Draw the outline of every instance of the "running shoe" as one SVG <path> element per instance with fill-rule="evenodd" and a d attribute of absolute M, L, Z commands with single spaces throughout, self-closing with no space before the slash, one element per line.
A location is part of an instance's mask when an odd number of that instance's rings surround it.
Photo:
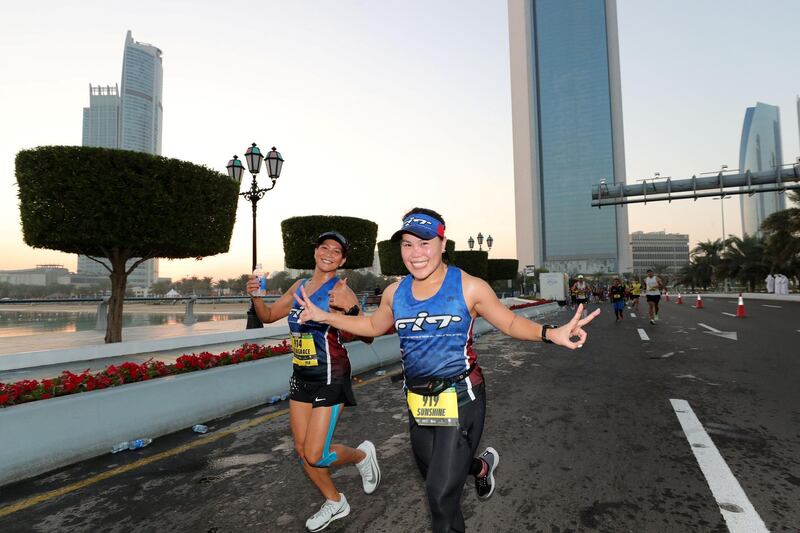
<path fill-rule="evenodd" d="M 365 453 L 366 457 L 360 462 L 356 464 L 362 478 L 363 489 L 366 494 L 370 494 L 374 492 L 380 483 L 380 470 L 378 464 L 376 450 L 374 445 L 371 441 L 367 440 L 360 444 L 357 448 Z"/>
<path fill-rule="evenodd" d="M 655 321 L 654 319 L 650 319 L 650 321 L 649 321 L 651 325 L 655 325 Z"/>
<path fill-rule="evenodd" d="M 654 317 L 655 321 L 659 321 L 659 317 L 658 314 L 655 314 Z"/>
<path fill-rule="evenodd" d="M 487 463 L 488 468 L 487 473 L 483 476 L 476 476 L 475 481 L 476 492 L 480 500 L 488 500 L 492 495 L 495 489 L 495 482 L 493 474 L 499 463 L 499 454 L 493 447 L 488 447 L 477 457 Z"/>
<path fill-rule="evenodd" d="M 340 493 L 340 501 L 336 501 L 326 500 L 318 512 L 308 519 L 305 524 L 307 529 L 311 532 L 315 532 L 323 530 L 333 521 L 347 516 L 350 511 L 350 507 L 344 495 Z"/>

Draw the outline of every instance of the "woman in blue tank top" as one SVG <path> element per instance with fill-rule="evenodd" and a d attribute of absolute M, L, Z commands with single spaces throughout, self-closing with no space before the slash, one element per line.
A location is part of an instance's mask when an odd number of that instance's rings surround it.
<path fill-rule="evenodd" d="M 342 344 L 344 335 L 336 328 L 326 324 L 297 320 L 302 308 L 294 302 L 300 292 L 321 309 L 331 311 L 335 308 L 355 316 L 361 314 L 355 294 L 336 275 L 337 269 L 345 265 L 349 244 L 347 239 L 337 232 L 326 232 L 318 237 L 314 251 L 315 269 L 311 278 L 295 282 L 291 288 L 274 303 L 268 305 L 260 298 L 253 298 L 256 313 L 262 322 L 269 323 L 288 317 L 293 353 L 293 373 L 290 379 L 290 423 L 296 449 L 307 475 L 326 499 L 320 510 L 306 521 L 306 528 L 312 532 L 322 530 L 334 520 L 345 517 L 351 509 L 344 495 L 337 490 L 327 467 L 355 464 L 361 475 L 364 492 L 373 493 L 381 480 L 374 444 L 366 439 L 356 449 L 331 442 L 338 418 L 344 406 L 356 405 L 351 382 L 351 367 L 346 348 Z M 252 276 L 247 285 L 248 292 L 252 294 L 258 287 L 258 281 Z"/>
<path fill-rule="evenodd" d="M 551 342 L 571 349 L 581 348 L 587 336 L 583 328 L 599 314 L 599 309 L 581 320 L 582 305 L 570 322 L 560 327 L 538 324 L 515 314 L 502 304 L 486 282 L 446 263 L 443 259 L 446 255 L 445 223 L 441 215 L 431 210 L 416 207 L 403 217 L 403 226 L 391 238 L 400 242 L 402 259 L 410 275 L 385 289 L 378 309 L 370 316 L 351 317 L 329 313 L 317 306 L 301 286 L 298 302 L 304 307 L 299 320 L 326 324 L 357 335 L 377 337 L 394 326 L 399 336 L 409 412 L 410 441 L 418 467 L 425 481 L 426 494 L 431 514 L 432 529 L 435 533 L 464 532 L 466 527 L 459 503 L 464 483 L 469 475 L 475 476 L 475 485 L 480 499 L 487 499 L 495 492 L 494 472 L 499 462 L 499 454 L 489 446 L 476 458 L 484 422 L 486 400 L 483 376 L 472 345 L 472 331 L 475 318 L 481 316 L 503 333 L 522 340 Z"/>

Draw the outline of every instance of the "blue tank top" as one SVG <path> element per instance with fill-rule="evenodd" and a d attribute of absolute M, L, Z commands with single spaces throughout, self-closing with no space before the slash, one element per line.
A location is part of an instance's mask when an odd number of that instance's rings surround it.
<path fill-rule="evenodd" d="M 458 392 L 467 391 L 473 400 L 472 388 L 483 383 L 482 373 L 476 362 L 472 335 L 473 321 L 463 295 L 461 270 L 453 266 L 448 266 L 442 285 L 433 297 L 421 301 L 414 298 L 412 291 L 413 276 L 407 275 L 400 283 L 394 295 L 392 305 L 396 328 L 400 341 L 403 370 L 406 378 L 436 377 L 453 377 L 475 365 L 473 372 L 456 386 Z"/>
<path fill-rule="evenodd" d="M 339 330 L 328 325 L 312 321 L 308 322 L 298 323 L 298 318 L 302 309 L 295 299 L 288 316 L 288 324 L 292 338 L 294 375 L 305 381 L 322 382 L 326 384 L 348 382 L 351 378 L 351 367 L 347 351 L 342 343 Z M 324 311 L 329 311 L 328 293 L 340 279 L 334 276 L 322 285 L 309 297 L 312 303 Z M 308 281 L 306 278 L 298 287 L 296 294 L 301 297 L 300 288 L 305 286 Z"/>

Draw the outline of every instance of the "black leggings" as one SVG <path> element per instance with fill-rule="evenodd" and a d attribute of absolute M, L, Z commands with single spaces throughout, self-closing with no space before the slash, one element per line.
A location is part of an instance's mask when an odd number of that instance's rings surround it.
<path fill-rule="evenodd" d="M 433 533 L 465 532 L 465 525 L 460 506 L 460 501 L 467 476 L 473 471 L 473 460 L 479 445 L 483 429 L 486 405 L 486 398 L 484 392 L 480 390 L 475 400 L 464 406 L 459 406 L 459 427 L 449 426 L 419 426 L 409 412 L 410 438 L 413 452 L 419 469 L 425 481 L 425 488 L 431 514 Z"/>

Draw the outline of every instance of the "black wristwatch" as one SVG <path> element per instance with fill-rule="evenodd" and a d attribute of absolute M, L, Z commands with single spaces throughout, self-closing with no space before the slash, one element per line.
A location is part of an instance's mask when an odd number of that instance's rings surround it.
<path fill-rule="evenodd" d="M 345 315 L 352 316 L 358 316 L 360 312 L 360 308 L 357 304 L 348 309 L 345 313 Z"/>
<path fill-rule="evenodd" d="M 553 343 L 553 341 L 549 340 L 547 337 L 547 330 L 550 329 L 556 329 L 558 326 L 550 324 L 546 324 L 542 325 L 541 337 L 541 341 L 545 343 Z"/>

